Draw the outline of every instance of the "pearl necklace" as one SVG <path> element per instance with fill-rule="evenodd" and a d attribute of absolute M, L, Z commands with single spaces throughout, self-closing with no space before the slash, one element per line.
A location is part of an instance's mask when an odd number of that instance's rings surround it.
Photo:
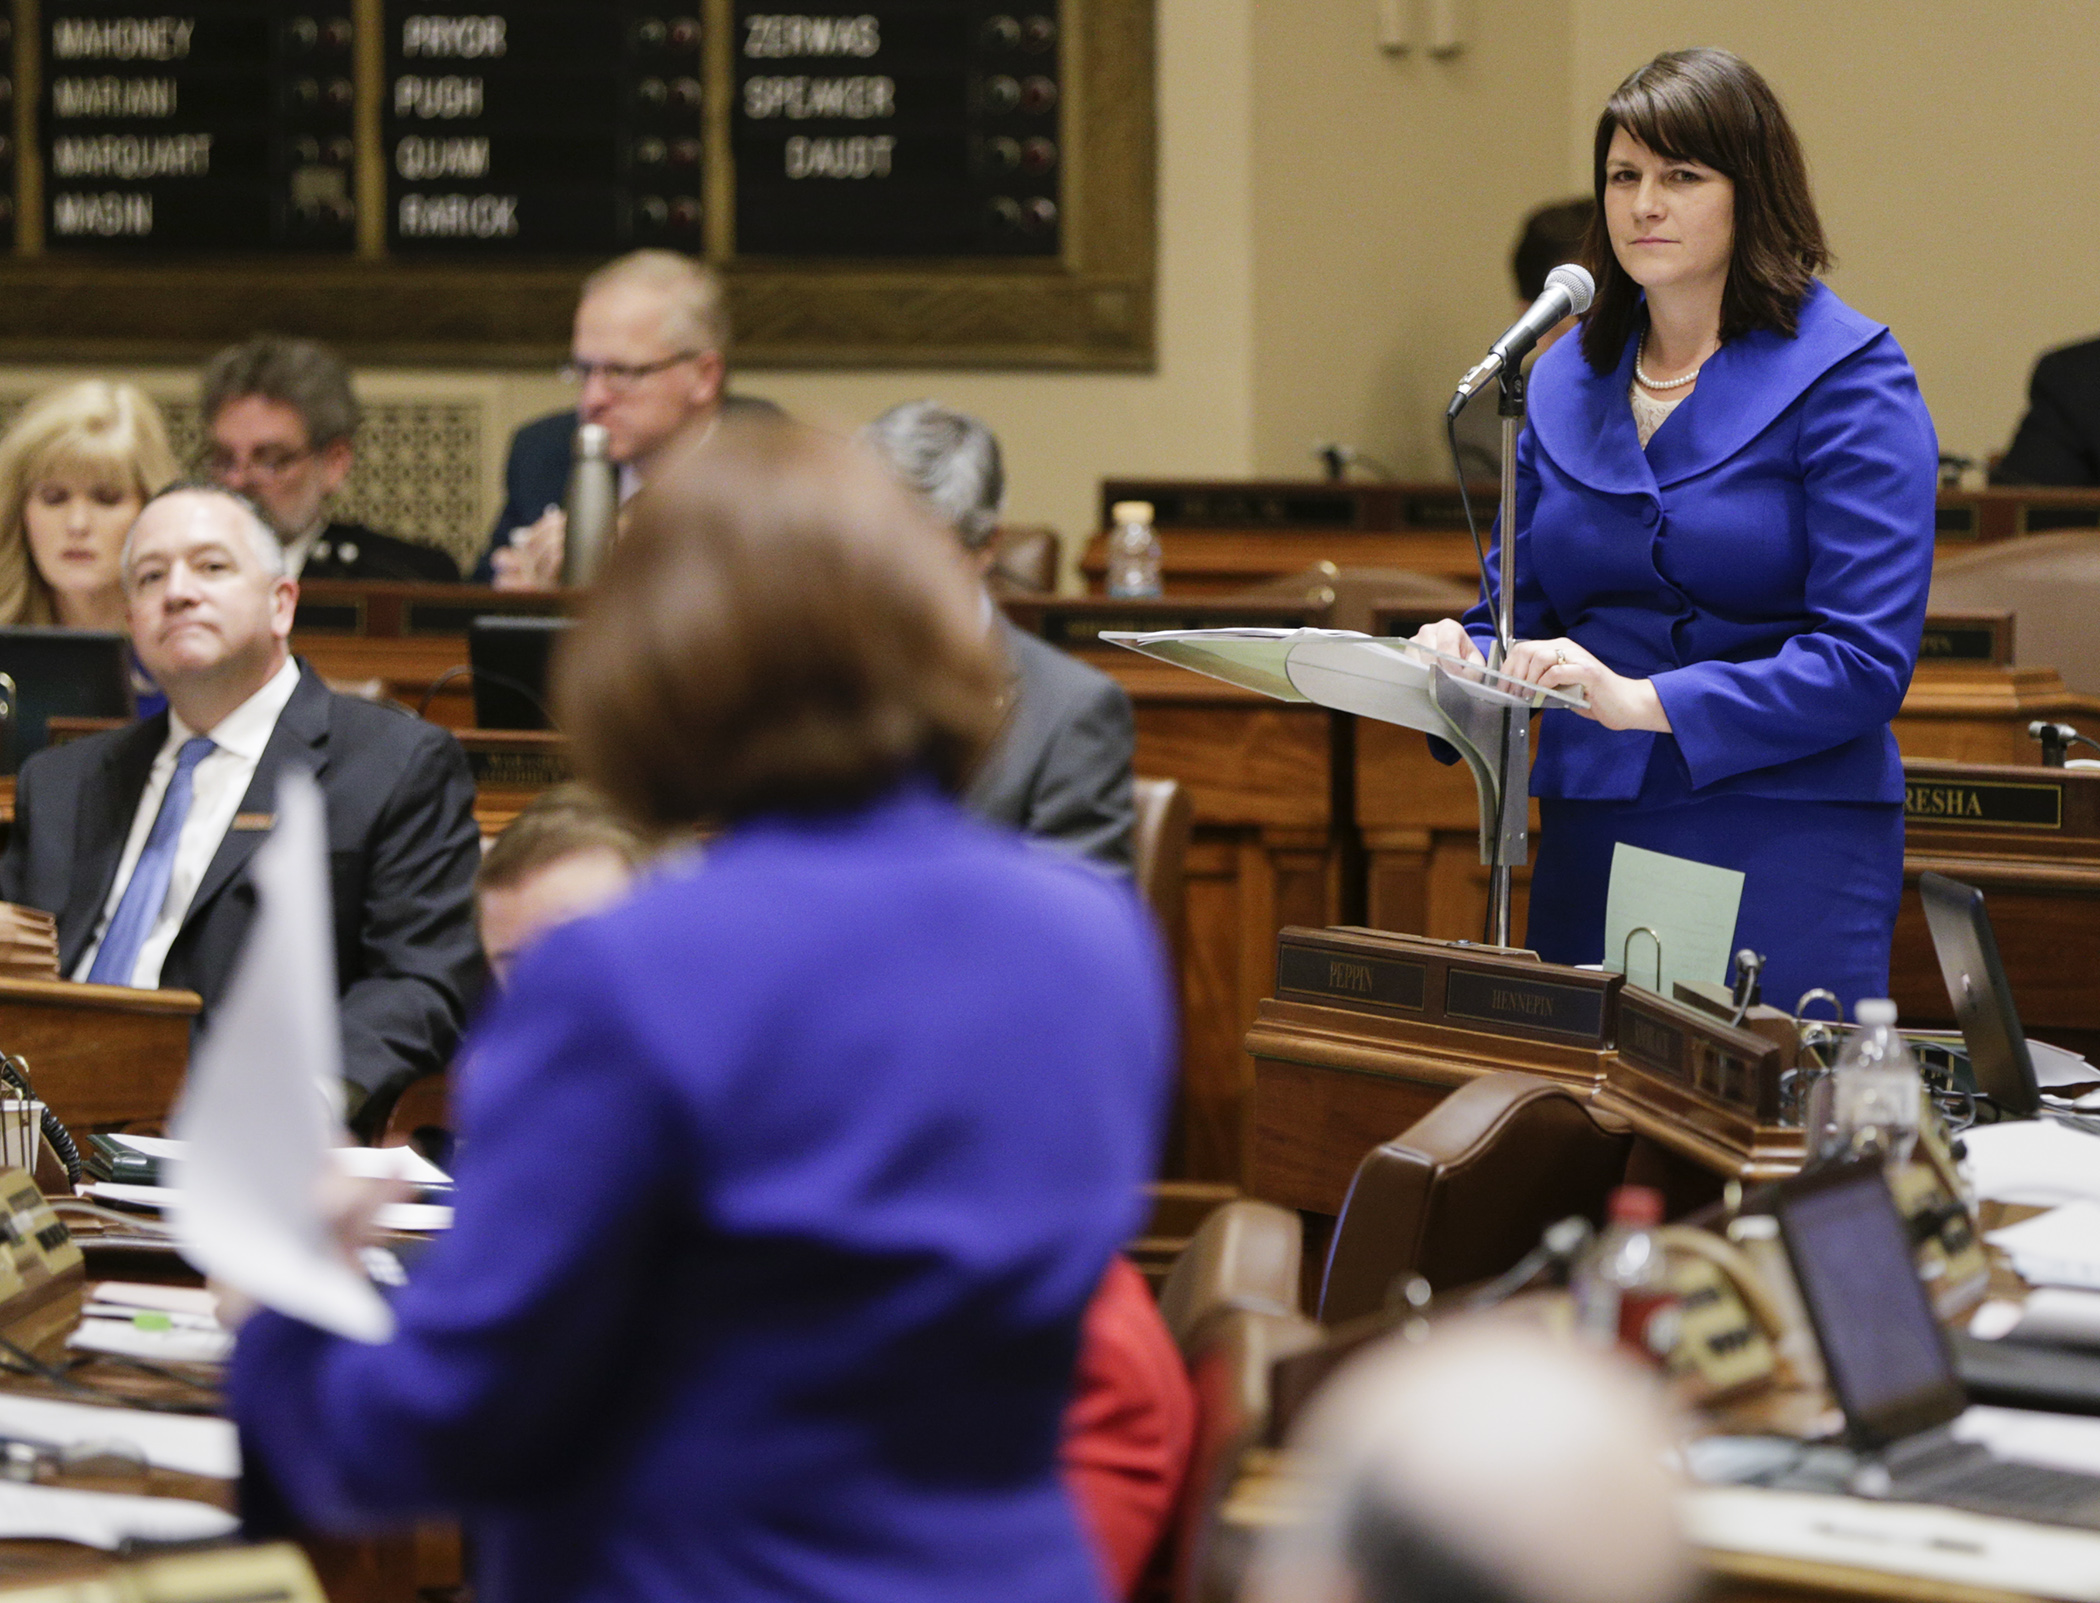
<path fill-rule="evenodd" d="M 1644 329 L 1637 349 L 1634 373 L 1637 380 L 1644 387 L 1655 390 L 1672 390 L 1691 384 L 1698 376 L 1703 364 L 1681 377 L 1667 381 L 1659 381 L 1647 376 L 1642 365 L 1645 354 L 1646 332 Z"/>

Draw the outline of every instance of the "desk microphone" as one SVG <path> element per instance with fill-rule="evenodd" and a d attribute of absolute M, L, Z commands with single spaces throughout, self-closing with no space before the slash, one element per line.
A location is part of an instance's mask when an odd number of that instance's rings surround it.
<path fill-rule="evenodd" d="M 1587 311 L 1595 294 L 1594 280 L 1587 270 L 1572 263 L 1555 267 L 1547 276 L 1545 290 L 1513 325 L 1491 346 L 1487 356 L 1460 380 L 1446 415 L 1454 418 L 1476 392 L 1507 367 L 1518 365 L 1542 336 L 1567 317 Z"/>

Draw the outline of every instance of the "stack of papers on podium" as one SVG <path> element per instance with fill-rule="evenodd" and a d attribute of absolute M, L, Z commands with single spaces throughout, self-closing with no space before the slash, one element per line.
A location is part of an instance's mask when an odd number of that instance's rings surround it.
<path fill-rule="evenodd" d="M 1398 638 L 1324 629 L 1243 628 L 1140 633 L 1104 631 L 1099 638 L 1169 663 L 1283 700 L 1310 703 L 1429 733 L 1452 745 L 1472 770 L 1480 794 L 1484 835 L 1496 828 L 1501 813 L 1500 774 L 1507 716 L 1553 705 L 1575 710 L 1588 706 L 1582 691 L 1547 690 L 1470 661 Z"/>

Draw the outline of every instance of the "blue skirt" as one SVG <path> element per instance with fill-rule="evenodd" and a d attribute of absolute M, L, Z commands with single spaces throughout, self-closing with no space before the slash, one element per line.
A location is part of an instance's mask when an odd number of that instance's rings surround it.
<path fill-rule="evenodd" d="M 1604 962 L 1604 919 L 1613 852 L 1619 842 L 1743 872 L 1746 877 L 1732 949 L 1748 946 L 1766 957 L 1761 996 L 1766 1003 L 1792 1012 L 1802 994 L 1819 985 L 1839 995 L 1849 1018 L 1862 997 L 1887 997 L 1890 949 L 1903 880 L 1904 823 L 1901 803 L 1857 803 L 1767 799 L 1743 796 L 1658 798 L 1596 802 L 1540 797 L 1541 829 L 1530 886 L 1526 943 L 1549 962 Z"/>

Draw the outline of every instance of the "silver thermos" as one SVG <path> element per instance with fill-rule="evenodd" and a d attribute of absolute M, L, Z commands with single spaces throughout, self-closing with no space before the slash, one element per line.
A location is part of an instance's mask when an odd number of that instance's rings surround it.
<path fill-rule="evenodd" d="M 565 507 L 566 529 L 562 577 L 565 588 L 585 586 L 593 579 L 612 538 L 618 507 L 616 470 L 608 455 L 608 433 L 602 424 L 582 423 L 574 436 L 572 468 Z"/>

